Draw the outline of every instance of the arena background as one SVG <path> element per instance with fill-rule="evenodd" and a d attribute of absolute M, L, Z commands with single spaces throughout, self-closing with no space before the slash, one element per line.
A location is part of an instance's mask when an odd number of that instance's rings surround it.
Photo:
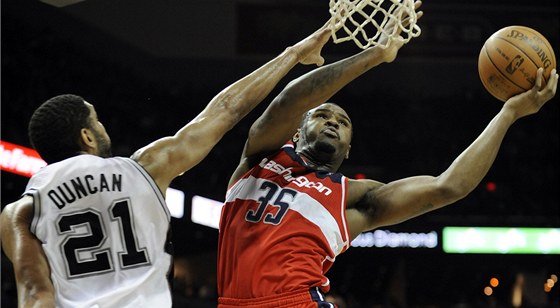
<path fill-rule="evenodd" d="M 27 146 L 26 126 L 33 109 L 50 96 L 65 93 L 78 93 L 94 104 L 114 144 L 114 154 L 128 156 L 136 149 L 160 137 L 172 134 L 197 114 L 216 93 L 273 57 L 323 24 L 328 18 L 328 0 L 201 0 L 197 1 L 87 0 L 60 7 L 55 5 L 73 1 L 3 0 L 1 4 L 1 112 L 1 140 Z M 411 175 L 425 174 L 438 175 L 476 137 L 502 105 L 485 91 L 478 77 L 477 56 L 486 38 L 502 27 L 516 24 L 532 27 L 547 37 L 559 57 L 560 5 L 556 0 L 494 1 L 426 0 L 423 6 L 422 35 L 403 48 L 395 62 L 372 70 L 342 90 L 332 100 L 342 105 L 353 119 L 355 136 L 350 158 L 340 170 L 351 177 L 361 174 L 385 182 Z M 507 254 L 445 254 L 439 245 L 435 249 L 411 248 L 353 248 L 339 257 L 330 273 L 333 294 L 340 296 L 349 307 L 510 307 L 513 286 L 520 275 L 526 278 L 523 307 L 560 307 L 559 285 L 548 293 L 542 292 L 542 285 L 550 274 L 559 274 L 559 255 Z M 560 227 L 559 178 L 559 95 L 538 114 L 519 121 L 508 134 L 496 162 L 480 186 L 471 195 L 451 206 L 390 228 L 391 232 L 439 232 L 446 226 Z M 227 180 L 237 163 L 249 126 L 275 94 L 290 80 L 312 68 L 298 65 L 281 83 L 265 102 L 225 136 L 201 164 L 173 182 L 172 187 L 186 192 L 185 218 L 173 220 L 177 272 L 175 291 L 177 307 L 215 307 L 215 253 L 218 231 L 190 221 L 190 199 L 194 194 L 222 201 Z M 1 206 L 18 199 L 28 178 L 2 171 Z M 12 268 L 2 254 L 2 307 L 14 307 L 15 297 Z M 359 51 L 352 43 L 330 44 L 323 51 L 328 63 Z M 483 294 L 490 277 L 500 278 L 500 284 L 490 297 Z M 496 190 L 488 190 L 486 183 L 495 183 Z"/>

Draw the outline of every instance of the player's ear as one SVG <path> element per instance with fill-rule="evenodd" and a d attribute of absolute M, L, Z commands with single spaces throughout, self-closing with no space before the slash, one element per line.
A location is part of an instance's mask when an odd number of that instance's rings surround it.
<path fill-rule="evenodd" d="M 351 150 L 351 145 L 349 145 L 348 148 L 347 153 L 346 151 L 345 159 L 348 159 L 349 158 L 350 148 Z"/>
<path fill-rule="evenodd" d="M 82 128 L 80 131 L 80 140 L 81 146 L 84 151 L 89 152 L 89 150 L 95 148 L 96 146 L 96 141 L 94 136 L 91 130 L 86 128 Z"/>
<path fill-rule="evenodd" d="M 292 140 L 295 144 L 296 143 L 299 141 L 301 131 L 298 127 L 297 131 L 292 138 Z"/>

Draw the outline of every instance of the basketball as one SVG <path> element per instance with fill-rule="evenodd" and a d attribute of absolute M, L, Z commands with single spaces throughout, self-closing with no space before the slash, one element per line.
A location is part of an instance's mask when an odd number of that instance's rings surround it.
<path fill-rule="evenodd" d="M 497 31 L 488 38 L 481 49 L 478 60 L 478 72 L 483 85 L 489 93 L 498 99 L 505 102 L 509 98 L 532 88 L 536 81 L 536 73 L 539 67 L 544 67 L 543 89 L 548 80 L 552 69 L 556 67 L 555 55 L 551 45 L 545 37 L 535 30 L 525 26 L 508 26 Z"/>

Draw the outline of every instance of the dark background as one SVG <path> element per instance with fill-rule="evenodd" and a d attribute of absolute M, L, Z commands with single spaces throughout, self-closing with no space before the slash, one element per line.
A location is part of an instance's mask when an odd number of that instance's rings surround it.
<path fill-rule="evenodd" d="M 60 8 L 35 0 L 3 0 L 1 6 L 1 140 L 28 146 L 26 127 L 32 111 L 43 101 L 57 94 L 72 93 L 81 95 L 93 104 L 112 139 L 114 154 L 128 156 L 135 150 L 160 137 L 172 134 L 201 111 L 214 95 L 321 26 L 328 19 L 328 1 L 216 0 L 185 1 L 171 0 L 87 0 Z M 555 50 L 560 50 L 560 6 L 557 1 L 465 1 L 426 0 L 423 6 L 425 16 L 419 21 L 423 34 L 405 46 L 394 63 L 381 65 L 346 87 L 332 99 L 347 110 L 354 123 L 354 137 L 350 158 L 340 170 L 352 178 L 358 172 L 384 182 L 419 174 L 439 175 L 482 130 L 502 105 L 488 94 L 479 80 L 477 69 L 478 54 L 486 38 L 502 27 L 516 24 L 531 27 L 546 36 Z M 351 307 L 511 307 L 511 287 L 519 273 L 526 277 L 525 307 L 560 307 L 558 285 L 547 295 L 541 289 L 549 274 L 559 274 L 559 255 L 445 255 L 441 250 L 411 249 L 352 248 L 340 256 L 329 274 L 334 294 L 340 294 Z M 397 232 L 427 232 L 448 225 L 473 226 L 560 227 L 558 191 L 559 114 L 558 95 L 537 114 L 515 123 L 505 140 L 496 162 L 480 186 L 469 196 L 453 205 L 390 228 Z M 215 306 L 215 250 L 217 243 L 217 230 L 194 224 L 189 220 L 190 196 L 197 194 L 222 201 L 227 180 L 237 163 L 249 126 L 286 82 L 313 68 L 299 65 L 280 84 L 266 101 L 224 137 L 203 162 L 173 182 L 172 187 L 186 191 L 186 218 L 173 220 L 177 264 L 176 305 L 186 307 Z M 2 206 L 17 199 L 28 179 L 2 171 Z M 2 307 L 12 307 L 15 295 L 10 265 L 2 255 Z M 323 53 L 328 63 L 355 53 L 359 50 L 352 43 L 328 44 Z M 482 290 L 493 274 L 503 281 L 492 297 L 483 296 Z M 495 182 L 498 188 L 492 192 L 485 190 L 486 182 Z"/>

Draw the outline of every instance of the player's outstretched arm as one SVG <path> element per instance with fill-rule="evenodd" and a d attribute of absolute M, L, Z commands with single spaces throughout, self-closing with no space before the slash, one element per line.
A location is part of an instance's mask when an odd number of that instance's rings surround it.
<path fill-rule="evenodd" d="M 39 240 L 30 232 L 31 219 L 33 211 L 32 197 L 28 196 L 24 196 L 19 200 L 6 206 L 0 215 L 0 225 L 2 248 L 5 254 L 12 263 L 14 268 L 17 289 L 18 307 L 54 307 L 54 288 L 50 276 L 50 269 Z"/>
<path fill-rule="evenodd" d="M 215 96 L 200 114 L 177 132 L 174 136 L 160 139 L 137 151 L 133 156 L 153 177 L 163 192 L 174 178 L 198 164 L 210 151 L 224 135 L 228 131 L 269 94 L 281 79 L 298 63 L 322 65 L 324 60 L 320 54 L 323 46 L 327 43 L 330 37 L 330 30 L 325 25 L 298 43 L 288 48 L 275 58 L 223 90 Z"/>
<path fill-rule="evenodd" d="M 465 197 L 477 187 L 494 162 L 505 135 L 514 122 L 521 118 L 538 112 L 542 106 L 553 98 L 556 92 L 559 76 L 554 69 L 546 87 L 540 91 L 543 70 L 539 69 L 537 75 L 537 82 L 533 88 L 506 101 L 501 109 L 484 130 L 451 164 L 442 174 L 436 177 L 428 176 L 420 176 L 407 178 L 382 185 L 371 181 L 367 182 L 350 183 L 348 199 L 355 202 L 349 206 L 354 209 L 349 217 L 350 225 L 354 225 L 353 233 L 376 228 L 382 226 L 395 224 L 453 203 Z"/>
<path fill-rule="evenodd" d="M 387 48 L 375 47 L 369 48 L 349 57 L 313 70 L 290 82 L 268 107 L 263 114 L 252 126 L 242 157 L 242 162 L 248 158 L 259 155 L 265 152 L 276 150 L 294 134 L 300 122 L 303 113 L 325 102 L 345 86 L 352 81 L 366 72 L 382 63 L 390 62 L 394 60 L 399 49 L 403 46 L 403 42 L 399 40 L 390 40 Z M 419 10 L 421 2 L 417 1 L 415 8 Z M 399 26 L 394 23 L 388 23 L 387 27 Z M 417 18 L 421 17 L 423 12 L 417 12 Z M 388 37 L 381 37 L 380 40 L 388 40 Z"/>

